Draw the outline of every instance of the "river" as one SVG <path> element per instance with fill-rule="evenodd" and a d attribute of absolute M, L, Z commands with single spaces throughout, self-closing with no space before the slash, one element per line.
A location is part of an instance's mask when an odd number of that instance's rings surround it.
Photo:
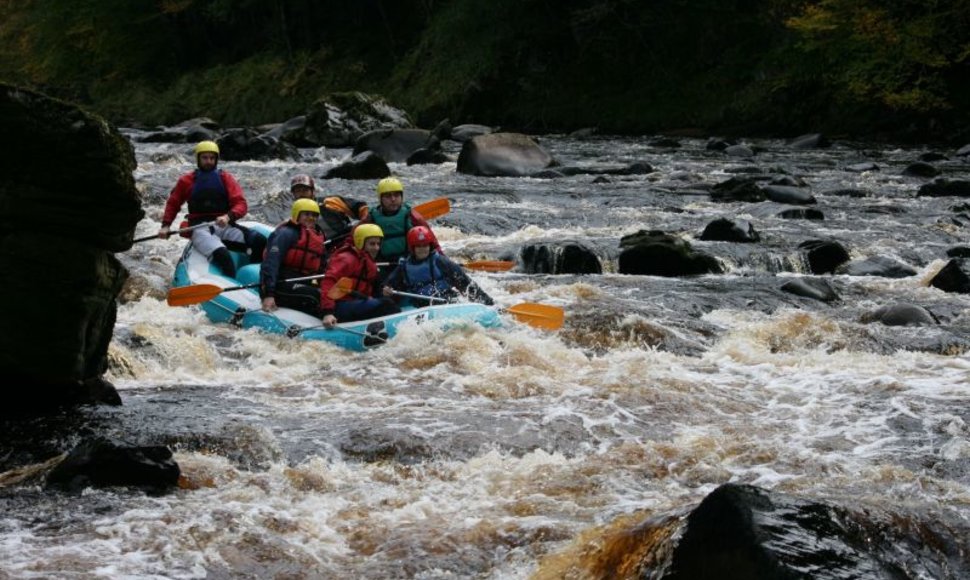
<path fill-rule="evenodd" d="M 412 326 L 388 345 L 358 355 L 320 344 L 211 324 L 197 308 L 169 308 L 161 297 L 185 240 L 149 241 L 120 256 L 146 294 L 120 304 L 108 378 L 119 388 L 124 407 L 84 411 L 96 429 L 132 442 L 169 444 L 183 472 L 183 488 L 160 497 L 126 490 L 88 490 L 76 498 L 27 487 L 2 490 L 0 577 L 309 578 L 526 578 L 570 567 L 608 531 L 692 506 L 723 482 L 747 483 L 822 501 L 885 508 L 903 506 L 966 533 L 970 519 L 970 297 L 931 288 L 928 280 L 946 264 L 946 250 L 970 240 L 970 217 L 956 198 L 915 197 L 925 179 L 901 175 L 926 149 L 840 142 L 827 149 L 794 150 L 781 141 L 751 140 L 757 154 L 749 160 L 706 149 L 704 140 L 680 139 L 680 147 L 654 147 L 648 138 L 544 136 L 540 142 L 565 165 L 604 170 L 647 161 L 655 172 L 601 179 L 585 174 L 555 179 L 473 177 L 455 173 L 455 164 L 393 167 L 411 204 L 448 196 L 453 210 L 432 223 L 447 253 L 460 260 L 514 258 L 522 244 L 574 240 L 603 257 L 603 275 L 472 274 L 501 306 L 537 301 L 566 309 L 566 326 L 556 334 L 513 323 L 496 329 Z M 848 248 L 853 259 L 881 254 L 908 263 L 918 274 L 904 278 L 828 275 L 843 299 L 829 304 L 779 291 L 783 282 L 809 273 L 798 244 L 809 239 L 836 239 Z M 726 273 L 686 279 L 616 274 L 619 237 L 641 229 L 671 232 L 718 257 Z M 710 186 L 754 170 L 804 179 L 811 187 L 825 220 L 766 218 L 749 204 L 713 202 Z M 254 219 L 277 220 L 289 175 L 299 171 L 318 176 L 347 157 L 349 150 L 304 150 L 304 162 L 224 162 L 246 190 Z M 136 143 L 137 181 L 147 213 L 136 235 L 156 232 L 168 190 L 191 165 L 190 146 Z M 927 307 L 940 325 L 899 328 L 863 321 L 865 313 L 900 301 Z M 762 235 L 757 245 L 699 241 L 704 225 L 721 217 L 747 217 Z M 373 181 L 318 180 L 318 189 L 374 201 Z M 970 163 L 952 156 L 936 163 L 946 177 L 968 179 Z"/>

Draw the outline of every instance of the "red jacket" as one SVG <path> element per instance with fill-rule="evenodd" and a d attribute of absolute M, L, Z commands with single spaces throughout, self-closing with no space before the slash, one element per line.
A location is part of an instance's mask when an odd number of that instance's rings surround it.
<path fill-rule="evenodd" d="M 193 190 L 196 172 L 192 171 L 181 176 L 170 193 L 165 208 L 162 220 L 162 226 L 168 227 L 173 223 L 181 208 L 189 199 Z M 228 196 L 229 215 L 230 221 L 235 221 L 245 216 L 248 211 L 248 205 L 241 187 L 232 175 L 225 171 L 221 171 L 221 179 Z M 185 218 L 190 220 L 201 217 L 217 217 L 189 213 Z"/>
<path fill-rule="evenodd" d="M 320 286 L 320 304 L 324 315 L 333 313 L 335 306 L 335 300 L 327 296 L 329 292 L 341 278 L 350 278 L 355 281 L 354 290 L 360 294 L 356 296 L 350 292 L 339 300 L 345 300 L 360 299 L 362 295 L 368 297 L 380 297 L 381 288 L 377 265 L 369 254 L 351 245 L 339 248 L 330 258 L 325 275 Z"/>

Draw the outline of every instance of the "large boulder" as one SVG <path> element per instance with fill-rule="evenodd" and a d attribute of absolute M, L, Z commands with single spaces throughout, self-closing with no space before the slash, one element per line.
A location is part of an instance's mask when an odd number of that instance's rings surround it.
<path fill-rule="evenodd" d="M 358 92 L 331 93 L 316 101 L 307 112 L 304 131 L 302 136 L 306 142 L 319 146 L 334 147 L 352 147 L 361 136 L 369 131 L 396 128 L 411 128 L 413 125 L 406 113 L 390 105 L 382 98 Z"/>
<path fill-rule="evenodd" d="M 102 379 L 116 314 L 116 300 L 128 273 L 112 253 L 130 249 L 135 226 L 144 214 L 132 175 L 136 164 L 130 143 L 104 120 L 68 103 L 10 85 L 0 83 L 0 116 L 6 140 L 17 145 L 0 156 L 0 271 L 7 273 L 0 287 L 0 297 L 8 306 L 0 336 L 0 375 L 9 388 L 0 413 L 14 415 L 44 407 L 91 402 L 120 402 L 114 389 Z"/>
<path fill-rule="evenodd" d="M 397 162 L 405 162 L 414 152 L 432 145 L 431 132 L 421 129 L 386 129 L 367 132 L 358 138 L 352 153 L 354 155 L 370 151 L 378 155 L 388 163 Z"/>
<path fill-rule="evenodd" d="M 457 172 L 482 176 L 529 176 L 556 164 L 552 156 L 530 137 L 520 133 L 493 133 L 475 137 L 464 143 L 457 161 Z"/>
<path fill-rule="evenodd" d="M 252 128 L 238 128 L 229 130 L 217 139 L 220 150 L 220 159 L 227 161 L 235 161 L 256 160 L 263 161 L 279 159 L 288 160 L 297 160 L 301 158 L 299 151 L 294 146 L 266 133 L 262 134 Z"/>
<path fill-rule="evenodd" d="M 620 241 L 619 272 L 623 274 L 647 275 L 672 277 L 724 272 L 716 258 L 710 255 L 694 250 L 686 241 L 661 231 L 641 231 L 625 236 Z"/>
<path fill-rule="evenodd" d="M 964 258 L 953 258 L 933 278 L 930 283 L 934 287 L 946 292 L 970 294 L 970 259 Z"/>
<path fill-rule="evenodd" d="M 944 197 L 948 196 L 961 197 L 970 197 L 970 181 L 966 180 L 954 180 L 938 177 L 932 181 L 921 186 L 917 192 L 917 196 L 934 197 Z"/>
<path fill-rule="evenodd" d="M 174 461 L 172 452 L 166 446 L 134 446 L 118 441 L 101 438 L 94 438 L 78 444 L 47 476 L 46 483 L 48 487 L 77 493 L 88 487 L 99 487 L 132 486 L 157 491 L 169 490 L 176 486 L 181 472 L 178 464 Z"/>
<path fill-rule="evenodd" d="M 831 240 L 808 240 L 799 244 L 798 248 L 805 252 L 805 260 L 809 266 L 810 271 L 815 274 L 833 273 L 841 265 L 849 261 L 850 257 L 847 249 L 839 242 Z"/>
<path fill-rule="evenodd" d="M 553 244 L 530 244 L 523 247 L 521 251 L 522 271 L 529 273 L 570 274 L 602 274 L 602 266 L 596 254 L 582 243 L 574 241 L 566 241 Z"/>
<path fill-rule="evenodd" d="M 379 156 L 372 152 L 368 151 L 357 155 L 339 165 L 328 170 L 324 176 L 324 179 L 331 179 L 338 178 L 356 180 L 361 180 L 378 179 L 389 176 L 391 173 L 387 163 Z"/>

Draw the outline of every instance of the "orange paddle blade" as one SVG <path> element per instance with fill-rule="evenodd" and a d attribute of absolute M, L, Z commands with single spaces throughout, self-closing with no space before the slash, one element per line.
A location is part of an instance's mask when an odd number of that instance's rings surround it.
<path fill-rule="evenodd" d="M 439 198 L 414 206 L 412 209 L 418 212 L 424 219 L 431 219 L 445 215 L 450 212 L 450 200 L 447 198 Z"/>
<path fill-rule="evenodd" d="M 531 326 L 545 330 L 557 330 L 563 326 L 564 320 L 564 310 L 558 307 L 534 303 L 521 303 L 503 310 L 510 313 L 518 320 Z"/>
<path fill-rule="evenodd" d="M 170 289 L 167 296 L 167 302 L 169 306 L 186 306 L 205 302 L 214 298 L 222 292 L 225 288 L 212 284 L 201 284 L 189 286 L 178 287 Z"/>
<path fill-rule="evenodd" d="M 490 272 L 505 272 L 510 270 L 515 267 L 515 262 L 510 261 L 490 260 L 483 260 L 479 261 L 473 261 L 462 264 L 464 268 L 472 270 Z"/>
<path fill-rule="evenodd" d="M 327 296 L 331 299 L 338 300 L 354 291 L 355 282 L 352 278 L 344 277 L 339 279 L 333 287 L 328 291 Z"/>

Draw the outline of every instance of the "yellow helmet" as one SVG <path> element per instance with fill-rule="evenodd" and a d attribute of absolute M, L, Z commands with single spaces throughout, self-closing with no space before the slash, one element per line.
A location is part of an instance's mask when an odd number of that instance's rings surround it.
<path fill-rule="evenodd" d="M 403 196 L 403 184 L 396 178 L 390 176 L 379 181 L 376 189 L 379 199 L 382 194 L 396 192 L 401 192 Z"/>
<path fill-rule="evenodd" d="M 293 202 L 291 213 L 291 218 L 293 222 L 296 222 L 301 212 L 310 212 L 318 215 L 321 213 L 320 208 L 317 202 L 311 199 L 305 198 L 301 198 Z"/>
<path fill-rule="evenodd" d="M 353 236 L 354 245 L 358 250 L 362 249 L 366 239 L 372 237 L 378 237 L 383 238 L 384 234 L 379 225 L 368 223 L 359 225 L 354 229 Z"/>
<path fill-rule="evenodd" d="M 200 153 L 213 153 L 219 156 L 220 152 L 218 145 L 215 142 L 210 140 L 205 140 L 207 141 L 202 141 L 197 144 L 194 149 L 194 153 L 197 158 Z"/>

